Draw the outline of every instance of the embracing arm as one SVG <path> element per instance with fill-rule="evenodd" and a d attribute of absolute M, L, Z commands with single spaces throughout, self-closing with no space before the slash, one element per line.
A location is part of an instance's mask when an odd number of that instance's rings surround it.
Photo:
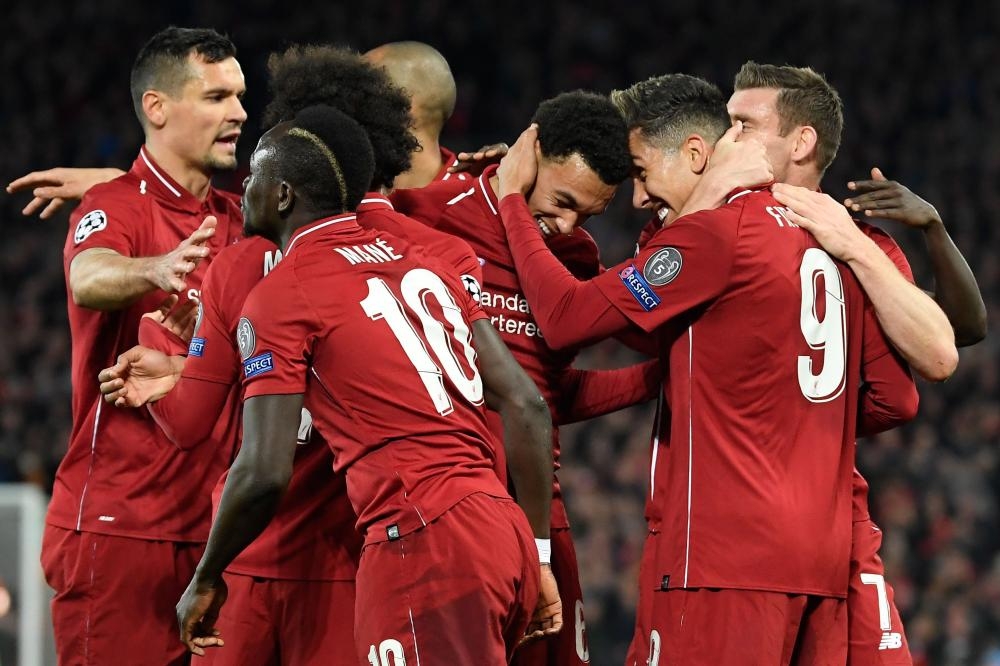
<path fill-rule="evenodd" d="M 982 340 L 986 335 L 987 317 L 985 305 L 974 274 L 948 233 L 935 207 L 898 182 L 887 180 L 879 168 L 872 168 L 872 180 L 853 181 L 848 183 L 848 188 L 857 193 L 843 203 L 851 210 L 869 217 L 895 220 L 922 231 L 927 249 L 935 282 L 934 299 L 945 313 L 954 329 L 957 347 L 971 346 Z"/>
<path fill-rule="evenodd" d="M 561 416 L 560 426 L 597 417 L 655 398 L 662 384 L 662 370 L 658 360 L 650 360 L 622 368 L 610 370 L 582 370 L 571 367 L 561 376 L 558 393 L 562 400 L 558 412 Z"/>

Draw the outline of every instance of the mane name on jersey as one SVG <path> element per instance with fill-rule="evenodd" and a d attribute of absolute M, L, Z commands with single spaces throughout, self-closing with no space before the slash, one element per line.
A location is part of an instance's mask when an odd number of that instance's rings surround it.
<path fill-rule="evenodd" d="M 381 239 L 377 239 L 375 243 L 334 248 L 336 252 L 348 261 L 352 266 L 363 263 L 386 263 L 402 259 L 402 255 L 397 254 L 393 247 Z"/>

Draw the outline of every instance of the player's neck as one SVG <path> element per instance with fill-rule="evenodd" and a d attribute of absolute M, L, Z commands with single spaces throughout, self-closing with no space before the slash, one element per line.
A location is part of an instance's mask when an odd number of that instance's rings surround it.
<path fill-rule="evenodd" d="M 284 227 L 282 228 L 279 245 L 283 251 L 286 249 L 289 241 L 299 230 L 314 223 L 340 215 L 345 214 L 345 211 L 322 211 L 314 209 L 309 209 L 294 212 L 290 214 Z"/>
<path fill-rule="evenodd" d="M 792 164 L 788 169 L 783 179 L 775 179 L 790 185 L 797 186 L 812 190 L 817 190 L 820 188 L 821 176 L 812 165 L 802 165 Z"/>
<path fill-rule="evenodd" d="M 438 137 L 423 131 L 416 130 L 414 133 L 420 144 L 422 149 L 411 154 L 411 169 L 396 177 L 393 184 L 395 189 L 402 189 L 421 188 L 431 183 L 440 171 L 443 165 Z"/>
<path fill-rule="evenodd" d="M 207 197 L 211 181 L 211 173 L 206 173 L 203 168 L 194 166 L 184 159 L 164 146 L 153 137 L 147 137 L 145 148 L 148 155 L 156 162 L 157 166 L 179 185 L 201 201 Z"/>

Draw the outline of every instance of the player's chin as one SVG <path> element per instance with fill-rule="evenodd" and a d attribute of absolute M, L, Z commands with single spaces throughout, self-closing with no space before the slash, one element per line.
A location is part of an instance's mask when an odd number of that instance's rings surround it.
<path fill-rule="evenodd" d="M 207 157 L 205 161 L 208 169 L 215 171 L 231 171 L 236 169 L 238 165 L 238 161 L 235 152 L 230 152 L 229 148 L 215 148 Z"/>

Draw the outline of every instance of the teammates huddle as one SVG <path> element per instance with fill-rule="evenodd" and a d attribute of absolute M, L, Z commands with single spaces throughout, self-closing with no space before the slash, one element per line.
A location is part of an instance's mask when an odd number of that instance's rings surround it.
<path fill-rule="evenodd" d="M 437 142 L 455 101 L 454 81 L 442 56 L 423 43 L 395 42 L 361 56 L 333 47 L 293 47 L 269 60 L 272 95 L 241 200 L 210 186 L 212 172 L 236 167 L 235 145 L 245 120 L 243 78 L 232 43 L 212 30 L 168 28 L 148 41 L 132 68 L 132 96 L 146 141 L 128 173 L 56 171 L 29 175 L 12 189 L 54 178 L 61 198 L 80 197 L 64 249 L 73 348 L 74 428 L 54 489 L 42 548 L 60 664 L 174 664 L 200 660 L 220 664 L 481 664 L 564 665 L 589 663 L 584 608 L 569 525 L 558 484 L 558 426 L 657 398 L 637 621 L 626 664 L 909 664 L 912 660 L 878 553 L 881 535 L 867 515 L 867 484 L 854 468 L 854 439 L 913 419 L 918 400 L 910 369 L 935 382 L 949 377 L 957 365 L 956 347 L 982 338 L 985 314 L 974 278 L 930 205 L 879 173 L 853 185 L 851 212 L 895 218 L 924 229 L 936 261 L 940 303 L 913 285 L 907 261 L 887 233 L 851 218 L 848 209 L 816 190 L 841 141 L 842 113 L 838 94 L 812 69 L 746 63 L 728 102 L 714 85 L 687 75 L 658 76 L 607 96 L 577 91 L 545 101 L 501 162 L 476 174 L 450 172 L 456 158 Z M 635 205 L 655 213 L 630 261 L 605 269 L 583 222 L 604 211 L 621 182 L 632 177 Z M 578 349 L 610 336 L 644 353 L 650 361 L 612 372 L 573 369 Z"/>

